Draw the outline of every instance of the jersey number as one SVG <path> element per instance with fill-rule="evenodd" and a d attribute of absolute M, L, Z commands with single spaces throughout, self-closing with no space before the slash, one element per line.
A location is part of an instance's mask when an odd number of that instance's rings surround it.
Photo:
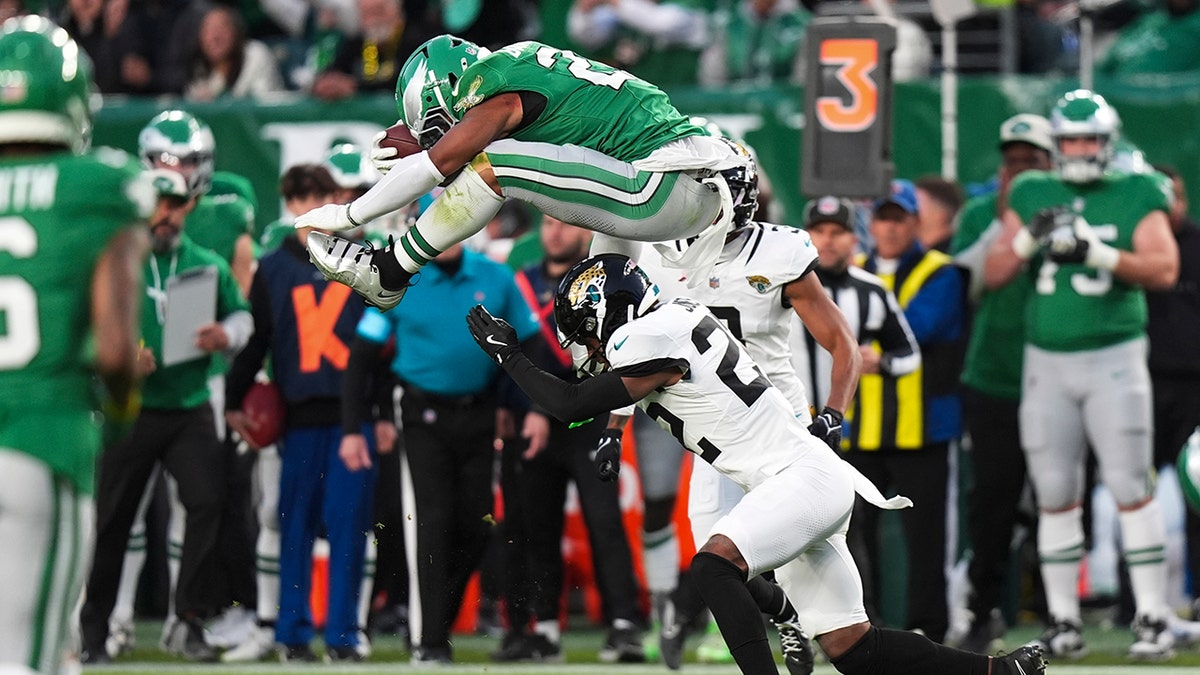
<path fill-rule="evenodd" d="M 738 341 L 729 331 L 711 317 L 705 316 L 692 331 L 691 339 L 700 354 L 706 353 L 713 345 L 709 338 L 718 330 L 726 335 L 727 346 L 716 371 L 719 378 L 747 407 L 751 407 L 769 387 L 770 383 L 757 367 L 753 366 L 756 377 L 749 383 L 742 382 L 734 370 L 742 354 Z M 647 406 L 646 412 L 650 417 L 665 422 L 671 433 L 683 446 L 711 464 L 722 452 L 704 436 L 698 439 L 694 448 L 684 441 L 683 421 L 659 403 L 655 402 Z M 689 301 L 676 298 L 675 303 L 689 305 Z"/>
<path fill-rule="evenodd" d="M 1112 273 L 1106 270 L 1098 269 L 1091 269 L 1086 272 L 1075 273 L 1070 276 L 1070 286 L 1079 296 L 1102 296 L 1109 292 L 1112 286 Z M 1057 289 L 1056 274 L 1060 267 L 1057 263 L 1046 258 L 1038 271 L 1035 287 L 1037 292 L 1042 295 L 1053 295 Z M 1108 242 L 1115 241 L 1118 236 L 1117 227 L 1110 225 L 1101 225 L 1092 227 L 1098 239 Z"/>
<path fill-rule="evenodd" d="M 605 86 L 618 91 L 627 80 L 633 79 L 632 75 L 625 71 L 612 68 L 580 56 L 569 50 L 561 50 L 546 46 L 538 49 L 536 53 L 536 59 L 538 64 L 548 69 L 553 68 L 558 58 L 565 59 L 568 63 L 567 71 L 574 77 L 594 85 Z"/>
<path fill-rule="evenodd" d="M 0 370 L 11 370 L 24 367 L 36 356 L 40 348 L 40 335 L 37 306 L 37 297 L 34 287 L 20 276 L 0 276 L 0 324 L 4 331 L 0 336 Z M 31 258 L 37 251 L 37 231 L 24 219 L 16 216 L 0 218 L 0 250 L 8 253 L 16 259 Z"/>

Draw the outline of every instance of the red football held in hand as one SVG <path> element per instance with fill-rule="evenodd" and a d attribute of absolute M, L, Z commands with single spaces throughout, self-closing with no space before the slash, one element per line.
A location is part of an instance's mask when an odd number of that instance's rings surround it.
<path fill-rule="evenodd" d="M 386 129 L 384 138 L 379 141 L 380 147 L 396 149 L 396 158 L 403 158 L 418 153 L 423 150 L 404 122 L 400 121 Z"/>
<path fill-rule="evenodd" d="M 247 392 L 242 402 L 242 410 L 250 419 L 252 429 L 247 430 L 247 440 L 261 448 L 274 444 L 282 436 L 286 414 L 286 405 L 279 387 L 273 383 L 255 382 Z"/>

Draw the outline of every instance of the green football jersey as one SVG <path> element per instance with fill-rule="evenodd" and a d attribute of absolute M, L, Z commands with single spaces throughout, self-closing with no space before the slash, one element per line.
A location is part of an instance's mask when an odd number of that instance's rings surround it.
<path fill-rule="evenodd" d="M 254 211 L 252 205 L 242 197 L 231 194 L 207 195 L 200 198 L 193 210 L 186 218 L 186 230 L 194 242 L 215 252 L 228 263 L 232 264 L 238 238 L 244 234 L 252 234 L 254 226 Z"/>
<path fill-rule="evenodd" d="M 57 154 L 35 157 L 0 159 L 0 447 L 17 449 L 44 461 L 55 473 L 73 481 L 77 489 L 89 494 L 93 491 L 94 464 L 100 441 L 90 350 L 91 280 L 99 257 L 117 231 L 148 216 L 155 197 L 149 183 L 136 180 L 141 170 L 125 153 L 104 148 L 85 155 Z"/>
<path fill-rule="evenodd" d="M 1030 268 L 1034 289 L 1027 313 L 1027 342 L 1049 351 L 1075 351 L 1096 349 L 1144 336 L 1146 316 L 1145 296 L 1141 288 L 1121 280 L 1108 271 L 1094 269 L 1082 264 L 1057 264 L 1039 254 L 1031 262 Z M 1040 210 L 1047 207 L 1066 206 L 1081 214 L 1101 241 L 1119 250 L 1132 251 L 1132 237 L 1137 224 L 1154 209 L 1168 211 L 1170 195 L 1161 179 L 1151 174 L 1106 173 L 1100 180 L 1087 184 L 1066 183 L 1051 172 L 1027 171 L 1017 178 L 1011 187 L 1010 205 L 1026 223 Z"/>
<path fill-rule="evenodd" d="M 212 251 L 197 244 L 185 232 L 176 251 L 162 254 L 151 253 L 145 267 L 146 298 L 141 311 L 141 327 L 145 346 L 153 352 L 158 368 L 143 382 L 142 407 L 164 409 L 183 409 L 198 406 L 209 400 L 210 395 L 207 385 L 212 359 L 205 357 L 163 367 L 162 362 L 163 323 L 166 315 L 166 294 L 167 280 L 173 276 L 204 267 L 214 267 L 218 270 L 216 317 L 218 321 L 237 311 L 249 311 L 249 306 L 238 286 L 227 263 Z M 222 358 L 218 353 L 212 358 Z"/>
<path fill-rule="evenodd" d="M 998 289 L 984 291 L 975 310 L 972 330 L 965 358 L 962 382 L 989 395 L 1016 400 L 1020 395 L 1025 335 L 1025 308 L 1032 287 L 1030 279 L 1021 274 L 1010 283 Z M 963 209 L 951 247 L 951 254 L 956 255 L 975 244 L 996 218 L 995 214 L 997 195 L 993 193 L 973 199 Z"/>
<path fill-rule="evenodd" d="M 530 91 L 546 97 L 546 107 L 534 122 L 511 135 L 518 140 L 562 145 L 571 144 L 593 149 L 619 160 L 629 162 L 643 158 L 672 140 L 693 135 L 703 135 L 704 131 L 675 109 L 662 90 L 626 72 L 538 42 L 522 42 L 508 46 L 476 62 L 465 70 L 450 106 L 458 120 L 472 107 L 492 96 L 507 92 Z"/>

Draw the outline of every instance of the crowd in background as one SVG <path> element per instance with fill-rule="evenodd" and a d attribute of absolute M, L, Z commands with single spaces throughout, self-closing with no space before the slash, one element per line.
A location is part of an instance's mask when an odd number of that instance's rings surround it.
<path fill-rule="evenodd" d="M 897 47 L 893 57 L 894 76 L 901 81 L 927 77 L 940 71 L 939 28 L 926 3 L 903 0 L 880 3 L 777 0 L 574 0 L 558 30 L 543 30 L 542 16 L 560 17 L 560 11 L 548 12 L 534 0 L 496 0 L 480 3 L 423 0 L 273 0 L 224 3 L 213 0 L 4 0 L 0 5 L 0 18 L 26 12 L 42 13 L 66 27 L 96 63 L 96 83 L 103 94 L 178 95 L 192 101 L 304 94 L 331 101 L 366 92 L 392 93 L 399 67 L 417 46 L 432 36 L 448 31 L 492 49 L 514 42 L 565 33 L 571 44 L 559 45 L 624 68 L 659 85 L 794 82 L 804 79 L 804 29 L 815 16 L 888 12 L 897 27 Z M 1120 0 L 1095 13 L 1097 72 L 1106 76 L 1200 71 L 1200 57 L 1193 47 L 1200 38 L 1200 14 L 1196 0 Z M 1021 0 L 1007 9 L 1016 17 L 1008 36 L 1016 55 L 1012 71 L 1024 73 L 1075 72 L 1080 62 L 1078 19 L 1082 3 L 1057 0 Z M 987 55 L 973 72 L 1000 72 L 1003 60 L 995 53 Z"/>

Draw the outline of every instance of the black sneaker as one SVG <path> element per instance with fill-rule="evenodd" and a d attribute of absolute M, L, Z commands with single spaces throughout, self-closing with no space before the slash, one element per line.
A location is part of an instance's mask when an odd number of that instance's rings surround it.
<path fill-rule="evenodd" d="M 779 634 L 781 650 L 789 675 L 812 675 L 814 668 L 814 653 L 811 641 L 801 628 L 800 624 L 795 621 L 774 623 Z"/>
<path fill-rule="evenodd" d="M 327 647 L 324 659 L 325 663 L 341 663 L 362 662 L 365 658 L 356 646 L 343 646 L 339 647 Z"/>
<path fill-rule="evenodd" d="M 104 647 L 99 648 L 84 648 L 80 655 L 80 660 L 83 665 L 96 665 L 111 664 L 113 660 Z"/>
<path fill-rule="evenodd" d="M 993 609 L 987 615 L 973 619 L 967 634 L 963 639 L 960 648 L 966 651 L 982 654 L 990 654 L 995 652 L 996 643 L 1004 634 L 1007 627 L 1003 617 L 998 609 Z"/>
<path fill-rule="evenodd" d="M 1082 627 L 1079 622 L 1067 620 L 1060 620 L 1053 623 L 1035 640 L 1028 645 L 1040 647 L 1043 652 L 1054 658 L 1079 659 L 1087 654 L 1088 650 L 1082 638 Z"/>
<path fill-rule="evenodd" d="M 1041 647 L 1036 645 L 1025 645 L 1008 654 L 993 657 L 992 670 L 993 675 L 1041 675 L 1045 673 L 1047 662 Z"/>
<path fill-rule="evenodd" d="M 206 641 L 202 624 L 198 618 L 189 617 L 180 619 L 172 626 L 165 642 L 166 650 L 172 654 L 194 662 L 216 662 L 219 657 L 219 652 Z"/>
<path fill-rule="evenodd" d="M 507 635 L 504 643 L 498 651 L 491 653 L 491 658 L 498 662 L 562 662 L 563 656 L 561 645 L 553 641 L 543 634 L 535 633 L 519 633 Z"/>
<path fill-rule="evenodd" d="M 688 623 L 684 618 L 679 616 L 674 601 L 668 597 L 662 604 L 660 608 L 659 652 L 664 663 L 670 670 L 677 670 L 681 668 L 686 639 L 688 632 Z"/>
<path fill-rule="evenodd" d="M 317 657 L 308 644 L 297 644 L 295 645 L 282 645 L 279 651 L 280 661 L 283 663 L 312 663 L 317 661 Z"/>
<path fill-rule="evenodd" d="M 624 619 L 616 619 L 607 635 L 605 643 L 599 652 L 598 657 L 602 662 L 609 663 L 619 662 L 628 663 L 643 663 L 646 659 L 642 642 L 641 632 L 632 622 Z"/>
<path fill-rule="evenodd" d="M 418 646 L 413 648 L 410 660 L 411 665 L 418 666 L 442 665 L 453 663 L 452 654 L 449 645 L 443 646 Z"/>

